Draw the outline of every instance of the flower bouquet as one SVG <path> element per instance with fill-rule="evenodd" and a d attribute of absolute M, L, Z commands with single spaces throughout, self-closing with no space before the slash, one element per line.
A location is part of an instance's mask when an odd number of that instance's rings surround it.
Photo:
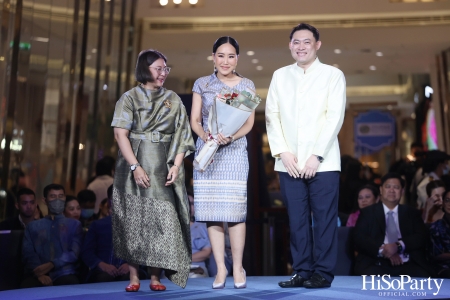
<path fill-rule="evenodd" d="M 222 90 L 216 97 L 209 111 L 208 126 L 210 133 L 209 138 L 200 151 L 193 163 L 196 170 L 202 171 L 206 170 L 207 166 L 212 162 L 213 158 L 219 147 L 217 140 L 217 135 L 220 133 L 227 137 L 234 135 L 244 124 L 252 113 L 260 103 L 261 99 L 253 90 L 246 88 L 245 90 L 239 93 L 234 91 L 228 94 L 226 90 Z"/>

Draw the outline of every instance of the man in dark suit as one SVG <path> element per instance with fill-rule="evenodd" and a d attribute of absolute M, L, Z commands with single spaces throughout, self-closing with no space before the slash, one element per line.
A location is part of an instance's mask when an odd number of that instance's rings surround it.
<path fill-rule="evenodd" d="M 0 230 L 24 230 L 27 224 L 35 220 L 35 216 L 37 208 L 37 203 L 36 199 L 35 194 L 31 189 L 25 188 L 21 188 L 17 194 L 17 201 L 15 205 L 19 212 L 19 215 L 12 218 L 6 220 L 0 223 Z"/>
<path fill-rule="evenodd" d="M 355 266 L 355 273 L 359 275 L 379 275 L 388 274 L 392 276 L 407 275 L 415 277 L 429 277 L 431 271 L 426 260 L 425 247 L 427 243 L 427 230 L 423 222 L 419 211 L 409 206 L 399 204 L 404 189 L 405 183 L 398 173 L 389 173 L 382 177 L 380 190 L 381 202 L 362 209 L 355 227 L 355 243 L 358 253 Z"/>

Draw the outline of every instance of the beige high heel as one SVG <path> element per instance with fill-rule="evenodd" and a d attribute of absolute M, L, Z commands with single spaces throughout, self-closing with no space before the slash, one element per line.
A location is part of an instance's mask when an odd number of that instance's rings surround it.
<path fill-rule="evenodd" d="M 220 283 L 214 283 L 213 281 L 212 288 L 213 289 L 223 289 L 225 286 L 226 278 L 228 275 L 228 271 L 227 271 L 225 279 L 225 281 Z"/>
<path fill-rule="evenodd" d="M 242 289 L 247 287 L 246 282 L 246 272 L 244 268 L 242 272 L 244 276 L 244 282 L 242 283 L 234 283 L 234 288 L 238 289 Z"/>

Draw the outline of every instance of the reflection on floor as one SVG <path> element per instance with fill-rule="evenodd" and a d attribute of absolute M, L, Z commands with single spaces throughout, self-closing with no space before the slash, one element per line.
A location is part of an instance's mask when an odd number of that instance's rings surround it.
<path fill-rule="evenodd" d="M 120 282 L 39 288 L 5 291 L 0 293 L 0 299 L 11 300 L 54 299 L 72 300 L 79 299 L 85 300 L 94 299 L 98 300 L 135 299 L 212 299 L 216 300 L 241 299 L 342 299 L 362 299 L 366 300 L 375 299 L 450 299 L 450 280 L 432 279 L 415 279 L 403 278 L 403 291 L 401 284 L 401 278 L 385 278 L 385 282 L 378 277 L 365 279 L 365 291 L 363 278 L 359 276 L 339 276 L 335 278 L 331 288 L 310 290 L 303 288 L 283 289 L 278 287 L 277 282 L 288 279 L 288 276 L 284 277 L 268 276 L 264 277 L 247 277 L 248 288 L 239 290 L 234 288 L 232 277 L 228 277 L 225 289 L 215 290 L 210 289 L 214 278 L 204 278 L 190 279 L 186 289 L 182 289 L 167 280 L 162 280 L 167 286 L 167 292 L 153 292 L 149 290 L 149 280 L 141 281 L 141 290 L 136 293 L 127 293 L 123 290 L 128 282 Z M 390 289 L 380 290 L 387 287 L 391 285 Z M 436 283 L 441 287 L 439 291 Z M 374 290 L 370 290 L 372 286 L 372 281 Z"/>

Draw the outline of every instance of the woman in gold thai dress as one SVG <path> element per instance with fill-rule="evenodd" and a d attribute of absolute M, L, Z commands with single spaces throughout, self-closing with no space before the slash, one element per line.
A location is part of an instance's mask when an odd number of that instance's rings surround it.
<path fill-rule="evenodd" d="M 111 126 L 114 127 L 114 134 L 119 146 L 119 150 L 115 173 L 112 209 L 113 243 L 116 256 L 127 261 L 130 267 L 130 282 L 125 291 L 134 292 L 139 290 L 138 264 L 152 267 L 150 289 L 162 292 L 166 287 L 160 283 L 160 273 L 163 268 L 167 277 L 176 284 L 184 288 L 189 274 L 191 259 L 191 250 L 189 226 L 189 204 L 184 183 L 184 175 L 183 158 L 195 149 L 185 108 L 180 99 L 175 93 L 162 87 L 170 69 L 166 65 L 166 57 L 160 52 L 153 50 L 145 50 L 139 54 L 135 73 L 137 81 L 142 83 L 128 91 L 117 101 Z"/>

